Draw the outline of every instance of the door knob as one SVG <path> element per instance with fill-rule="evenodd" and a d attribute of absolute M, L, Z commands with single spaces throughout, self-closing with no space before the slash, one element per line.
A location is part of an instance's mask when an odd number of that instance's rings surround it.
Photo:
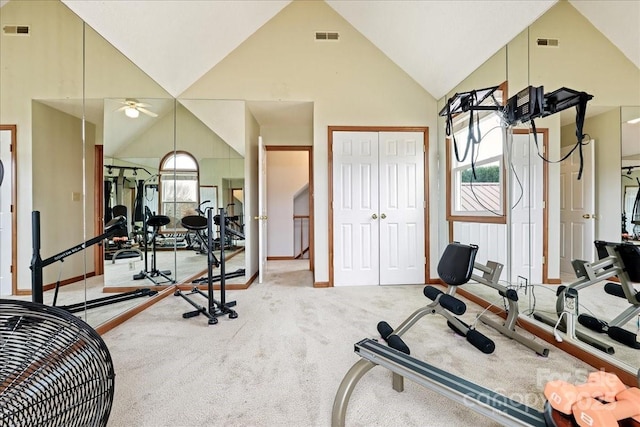
<path fill-rule="evenodd" d="M 372 216 L 373 219 L 377 219 L 378 218 L 377 214 L 374 213 Z"/>
<path fill-rule="evenodd" d="M 592 217 L 588 214 L 584 214 L 581 216 L 585 219 L 588 219 Z"/>
<path fill-rule="evenodd" d="M 386 218 L 386 214 L 382 213 L 381 216 L 382 219 L 385 219 Z"/>

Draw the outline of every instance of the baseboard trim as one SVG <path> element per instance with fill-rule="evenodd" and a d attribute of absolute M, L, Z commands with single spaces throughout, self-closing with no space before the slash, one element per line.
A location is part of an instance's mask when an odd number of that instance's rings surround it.
<path fill-rule="evenodd" d="M 329 282 L 314 282 L 313 287 L 316 288 L 327 288 L 332 287 Z"/>
<path fill-rule="evenodd" d="M 267 261 L 279 261 L 292 260 L 296 260 L 296 258 L 292 256 L 268 256 L 267 259 Z"/>

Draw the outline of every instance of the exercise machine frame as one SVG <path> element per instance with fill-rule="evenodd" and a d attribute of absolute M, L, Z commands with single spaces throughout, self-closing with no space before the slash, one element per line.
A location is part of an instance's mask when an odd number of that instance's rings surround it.
<path fill-rule="evenodd" d="M 550 349 L 541 343 L 525 337 L 516 331 L 515 327 L 519 316 L 518 297 L 516 290 L 508 288 L 498 283 L 503 268 L 502 264 L 489 260 L 486 265 L 473 261 L 473 269 L 482 271 L 482 277 L 472 272 L 469 279 L 497 290 L 500 295 L 508 300 L 508 313 L 504 323 L 500 323 L 490 318 L 485 314 L 481 314 L 478 318 L 481 322 L 491 327 L 506 336 L 528 347 L 541 356 L 547 357 Z M 421 318 L 429 314 L 440 314 L 445 317 L 450 328 L 463 335 L 472 329 L 452 314 L 449 310 L 457 314 L 462 314 L 464 310 L 456 312 L 455 308 L 465 304 L 455 298 L 458 285 L 448 285 L 446 291 L 442 292 L 435 290 L 430 294 L 425 287 L 425 295 L 438 293 L 431 304 L 417 310 L 396 328 L 391 331 L 391 327 L 385 322 L 380 323 L 378 329 L 385 340 L 388 335 L 401 336 Z M 489 349 L 484 350 L 476 345 L 477 339 L 471 343 L 485 353 L 490 353 Z M 481 339 L 480 344 L 489 344 Z M 452 304 L 448 301 L 460 302 L 458 304 Z M 380 324 L 386 324 L 381 329 Z M 488 340 L 492 343 L 488 338 L 481 336 Z"/>
<path fill-rule="evenodd" d="M 207 265 L 208 269 L 207 282 L 208 286 L 207 293 L 203 292 L 196 285 L 190 292 L 185 294 L 182 290 L 178 289 L 173 294 L 181 297 L 195 308 L 195 310 L 183 313 L 183 318 L 189 318 L 197 316 L 201 314 L 208 318 L 208 325 L 218 324 L 218 317 L 226 315 L 232 320 L 238 317 L 237 312 L 231 308 L 237 305 L 235 301 L 226 302 L 225 275 L 225 260 L 224 245 L 221 245 L 221 249 L 219 262 L 220 274 L 220 299 L 219 301 L 214 298 L 213 280 L 213 270 L 214 262 L 212 228 L 213 230 L 213 219 L 212 210 L 209 210 L 207 218 Z M 198 304 L 189 297 L 195 293 L 207 298 L 208 303 L 206 307 Z M 220 240 L 224 242 L 225 232 L 224 227 L 221 227 L 220 234 Z M 225 213 L 224 208 L 220 208 L 220 216 L 221 222 L 223 222 Z"/>
<path fill-rule="evenodd" d="M 593 263 L 582 260 L 573 260 L 572 264 L 578 280 L 565 287 L 559 287 L 557 292 L 556 309 L 557 318 L 552 318 L 544 314 L 538 313 L 533 314 L 534 318 L 554 328 L 554 335 L 558 329 L 566 335 L 565 339 L 572 342 L 581 341 L 603 352 L 611 355 L 616 352 L 613 346 L 581 331 L 577 330 L 576 326 L 579 316 L 579 310 L 578 291 L 590 286 L 617 276 L 627 298 L 634 298 L 631 291 L 630 279 L 625 265 L 617 249 L 618 244 L 606 243 L 605 246 L 609 255 Z M 632 305 L 608 324 L 612 327 L 618 327 L 624 324 L 640 312 L 640 307 Z M 628 340 L 629 334 L 636 335 L 629 332 L 625 336 Z"/>
<path fill-rule="evenodd" d="M 103 234 L 99 235 L 50 257 L 43 260 L 40 253 L 41 246 L 40 219 L 40 211 L 32 211 L 32 241 L 33 253 L 30 266 L 32 279 L 32 302 L 43 304 L 43 268 L 56 262 L 63 262 L 65 258 L 85 249 L 95 244 L 103 241 L 124 228 L 126 229 L 126 218 L 122 216 L 115 218 L 106 225 Z M 147 289 L 137 289 L 137 290 L 109 296 L 74 304 L 58 307 L 73 313 L 79 312 L 88 309 L 100 307 L 144 296 L 152 296 L 158 292 Z M 53 302 L 52 306 L 56 306 L 60 282 L 56 282 Z"/>
<path fill-rule="evenodd" d="M 133 280 L 140 280 L 146 278 L 156 285 L 163 285 L 167 283 L 174 284 L 175 280 L 170 277 L 172 271 L 168 270 L 159 270 L 157 267 L 157 255 L 155 239 L 159 231 L 160 225 L 153 225 L 153 232 L 151 237 L 152 251 L 152 263 L 151 270 L 149 270 L 148 261 L 148 247 L 149 243 L 148 234 L 148 218 L 158 218 L 162 216 L 150 214 L 150 210 L 145 212 L 143 219 L 143 223 L 144 263 L 144 270 L 141 271 L 133 276 Z M 165 279 L 165 281 L 161 282 L 156 279 L 157 277 L 161 277 Z"/>

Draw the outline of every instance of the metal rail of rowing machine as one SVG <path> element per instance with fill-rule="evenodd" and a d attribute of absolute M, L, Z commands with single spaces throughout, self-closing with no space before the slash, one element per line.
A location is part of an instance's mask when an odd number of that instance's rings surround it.
<path fill-rule="evenodd" d="M 378 365 L 388 369 L 393 373 L 393 389 L 399 392 L 403 391 L 405 377 L 428 389 L 432 390 L 500 423 L 506 426 L 527 426 L 542 427 L 546 426 L 544 413 L 464 379 L 432 366 L 397 350 L 383 345 L 371 339 L 364 339 L 354 345 L 354 350 L 362 359 L 352 366 L 343 379 L 338 389 L 334 402 L 332 412 L 332 427 L 344 427 L 347 407 L 351 395 L 357 383 L 369 370 Z"/>

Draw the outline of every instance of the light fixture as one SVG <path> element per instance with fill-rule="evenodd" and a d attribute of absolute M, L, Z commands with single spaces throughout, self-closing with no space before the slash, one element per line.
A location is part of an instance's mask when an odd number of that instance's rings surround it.
<path fill-rule="evenodd" d="M 124 110 L 126 116 L 130 118 L 138 118 L 139 116 L 139 111 L 134 107 L 126 107 Z"/>
<path fill-rule="evenodd" d="M 633 124 L 640 123 L 640 117 L 633 119 L 627 121 L 628 124 Z"/>

